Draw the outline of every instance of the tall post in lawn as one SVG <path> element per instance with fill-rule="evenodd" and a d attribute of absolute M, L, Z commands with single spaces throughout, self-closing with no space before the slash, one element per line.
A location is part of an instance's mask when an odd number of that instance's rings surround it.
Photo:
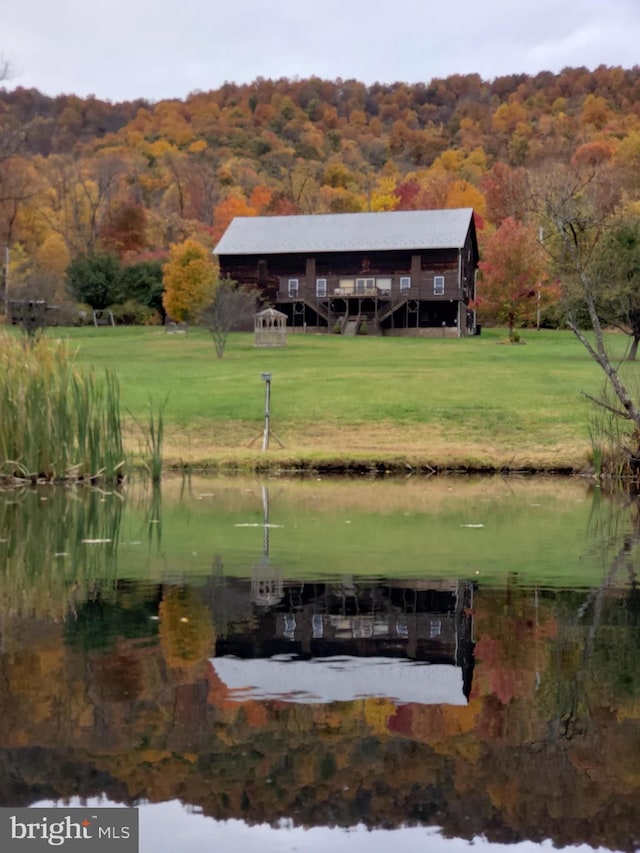
<path fill-rule="evenodd" d="M 265 403 L 264 428 L 262 432 L 255 436 L 249 444 L 250 448 L 262 435 L 262 451 L 268 450 L 270 436 L 276 439 L 281 448 L 284 448 L 283 444 L 277 435 L 273 433 L 270 427 L 270 401 L 271 391 L 270 386 L 272 377 L 271 373 L 262 373 L 261 378 L 265 383 Z"/>
<path fill-rule="evenodd" d="M 271 373 L 262 373 L 261 377 L 265 384 L 265 419 L 262 446 L 262 450 L 264 451 L 268 450 L 270 429 L 269 423 L 270 419 L 270 395 Z"/>

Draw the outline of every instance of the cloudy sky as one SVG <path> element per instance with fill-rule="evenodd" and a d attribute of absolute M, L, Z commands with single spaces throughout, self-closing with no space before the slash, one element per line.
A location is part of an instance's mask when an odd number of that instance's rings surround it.
<path fill-rule="evenodd" d="M 453 74 L 479 72 L 484 79 L 510 73 L 560 70 L 567 66 L 619 65 L 629 69 L 640 62 L 640 0 L 390 0 L 180 0 L 0 0 L 0 54 L 13 68 L 8 86 L 34 87 L 51 96 L 60 93 L 92 94 L 115 101 L 142 97 L 152 100 L 186 96 L 190 91 L 214 89 L 226 81 L 249 82 L 259 76 L 267 78 L 290 77 L 354 78 L 366 82 L 424 81 Z"/>

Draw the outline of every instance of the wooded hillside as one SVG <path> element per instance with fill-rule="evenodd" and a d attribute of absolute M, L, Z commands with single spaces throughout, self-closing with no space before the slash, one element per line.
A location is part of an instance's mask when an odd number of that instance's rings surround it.
<path fill-rule="evenodd" d="M 170 245 L 192 236 L 212 248 L 234 216 L 473 206 L 482 240 L 508 216 L 524 217 L 527 175 L 570 160 L 583 145 L 596 143 L 613 165 L 629 200 L 640 192 L 640 69 L 604 68 L 566 68 L 560 74 L 512 75 L 485 82 L 479 75 L 455 75 L 425 83 L 363 84 L 354 80 L 258 80 L 249 85 L 226 84 L 214 91 L 192 93 L 183 101 L 113 103 L 67 95 L 51 98 L 31 89 L 0 90 L 0 244 L 10 244 L 12 289 L 28 283 L 46 298 L 63 298 L 65 270 L 75 255 L 114 251 L 126 263 L 164 257 Z"/>

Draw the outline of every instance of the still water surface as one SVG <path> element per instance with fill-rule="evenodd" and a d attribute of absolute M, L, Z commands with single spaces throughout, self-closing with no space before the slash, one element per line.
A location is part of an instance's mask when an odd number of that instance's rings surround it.
<path fill-rule="evenodd" d="M 556 847 L 634 851 L 640 848 L 640 661 L 639 518 L 635 499 L 605 496 L 586 481 L 493 479 L 383 481 L 169 480 L 158 490 L 131 485 L 118 494 L 66 488 L 0 492 L 0 806 L 68 803 L 139 806 L 142 851 L 379 851 L 397 843 L 405 850 L 459 852 L 473 842 L 478 850 L 538 851 Z"/>

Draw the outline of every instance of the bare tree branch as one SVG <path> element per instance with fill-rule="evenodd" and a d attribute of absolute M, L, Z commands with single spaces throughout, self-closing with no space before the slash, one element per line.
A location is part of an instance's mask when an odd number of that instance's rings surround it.
<path fill-rule="evenodd" d="M 222 359 L 229 334 L 232 330 L 253 317 L 256 303 L 256 292 L 250 288 L 238 286 L 236 282 L 226 279 L 218 282 L 213 302 L 205 309 L 202 315 L 202 320 L 213 336 L 217 357 Z"/>

